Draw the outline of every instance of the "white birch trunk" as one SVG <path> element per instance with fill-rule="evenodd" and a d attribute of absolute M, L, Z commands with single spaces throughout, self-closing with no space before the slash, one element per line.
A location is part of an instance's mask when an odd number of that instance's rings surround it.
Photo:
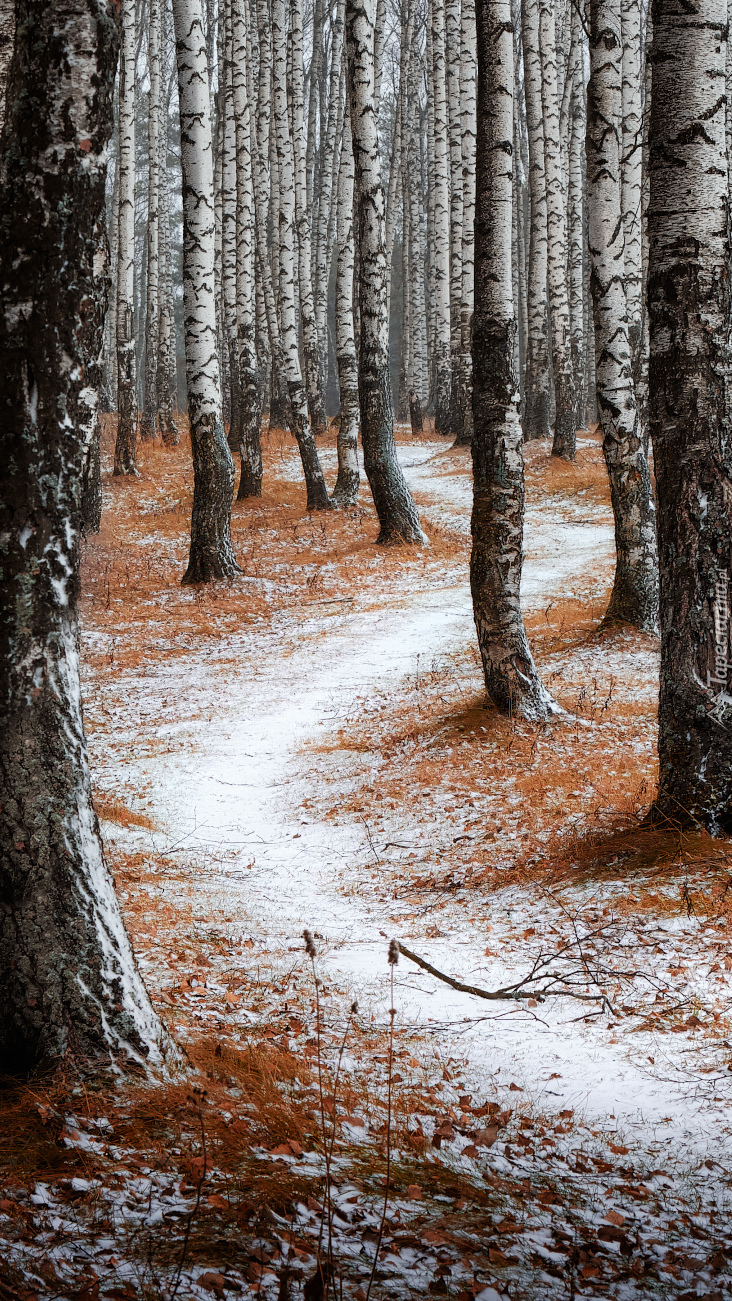
<path fill-rule="evenodd" d="M 302 0 L 290 0 L 290 44 L 292 56 L 292 74 L 289 93 L 292 111 L 292 132 L 296 221 L 297 225 L 300 308 L 300 324 L 303 340 L 303 354 L 308 407 L 312 429 L 315 434 L 323 434 L 327 427 L 324 394 L 324 369 L 323 360 L 326 331 L 321 332 L 318 314 L 318 279 L 313 274 L 310 215 L 307 203 L 306 149 L 304 114 L 303 16 Z"/>
<path fill-rule="evenodd" d="M 231 546 L 230 517 L 235 471 L 224 430 L 217 341 L 214 274 L 215 226 L 212 143 L 205 31 L 200 0 L 173 0 L 180 109 L 184 231 L 183 268 L 184 317 L 188 411 L 194 470 L 194 489 L 189 564 L 182 583 L 192 584 L 233 577 L 240 572 Z"/>
<path fill-rule="evenodd" d="M 475 316 L 473 346 L 473 487 L 471 585 L 475 622 L 487 693 L 492 704 L 503 713 L 534 720 L 546 719 L 555 708 L 537 677 L 523 623 L 520 590 L 523 553 L 524 471 L 514 354 L 516 326 L 511 267 L 513 179 L 514 36 L 510 0 L 477 0 L 478 107 L 475 270 Z"/>
<path fill-rule="evenodd" d="M 235 125 L 236 160 L 236 337 L 239 386 L 239 411 L 232 439 L 241 454 L 241 471 L 237 500 L 260 495 L 263 474 L 260 432 L 262 403 L 260 378 L 256 349 L 255 251 L 255 217 L 252 158 L 252 130 L 250 93 L 252 52 L 247 0 L 232 0 L 232 102 Z"/>
<path fill-rule="evenodd" d="M 576 456 L 576 437 L 574 383 L 571 355 L 569 301 L 567 275 L 567 226 L 566 191 L 559 117 L 560 103 L 557 63 L 557 43 L 554 0 L 540 0 L 540 38 L 547 221 L 547 262 L 555 404 L 555 425 L 552 454 L 568 461 L 574 461 Z"/>
<path fill-rule="evenodd" d="M 354 188 L 354 167 L 349 113 L 346 107 L 343 126 L 337 198 L 338 210 L 337 238 L 338 248 L 335 313 L 336 319 L 336 350 L 340 396 L 340 414 L 337 441 L 338 475 L 332 499 L 336 506 L 345 507 L 355 504 L 358 497 L 360 478 L 358 458 L 359 403 L 358 394 L 358 366 L 355 339 L 353 308 L 354 262 L 353 202 Z"/>
<path fill-rule="evenodd" d="M 540 0 L 522 0 L 522 32 L 525 93 L 529 154 L 530 235 L 527 283 L 528 347 L 525 381 L 525 403 L 524 432 L 527 440 L 548 437 L 550 433 L 550 389 L 547 296 L 547 206 L 542 91 L 542 73 L 539 34 Z"/>
<path fill-rule="evenodd" d="M 338 123 L 341 92 L 341 73 L 343 62 L 344 16 L 345 0 L 337 0 L 331 36 L 331 59 L 325 146 L 320 166 L 321 180 L 319 197 L 314 286 L 315 310 L 319 348 L 323 362 L 327 358 L 328 338 L 328 325 L 327 316 L 330 269 L 330 246 L 329 241 L 332 207 L 334 160 L 338 138 Z"/>
<path fill-rule="evenodd" d="M 364 464 L 380 524 L 379 543 L 385 545 L 397 543 L 427 543 L 415 507 L 397 460 L 390 389 L 385 246 L 385 211 L 374 100 L 374 23 L 360 0 L 346 0 L 346 30 L 350 108 L 358 212 L 359 336 L 359 394 Z"/>
<path fill-rule="evenodd" d="M 474 0 L 463 0 L 461 19 L 461 49 L 460 72 L 462 183 L 462 217 L 460 332 L 460 354 L 458 380 L 456 422 L 456 445 L 469 445 L 472 437 L 472 370 L 471 337 L 474 297 L 475 156 L 476 152 L 476 41 Z"/>
<path fill-rule="evenodd" d="M 308 510 L 328 509 L 330 504 L 308 416 L 307 398 L 300 365 L 296 311 L 295 254 L 295 184 L 292 142 L 289 127 L 286 78 L 287 24 L 285 0 L 273 0 L 272 11 L 273 77 L 273 112 L 279 177 L 279 254 L 280 318 L 291 415 L 291 428 L 296 438 L 301 457 L 306 485 Z"/>
<path fill-rule="evenodd" d="M 622 217 L 622 73 L 621 0 L 592 0 L 591 56 L 587 131 L 589 240 L 595 333 L 597 400 L 615 519 L 616 573 L 605 625 L 628 623 L 648 633 L 656 630 L 658 614 L 655 521 L 650 476 L 638 419 L 633 377 L 624 273 L 624 227 Z"/>
<path fill-rule="evenodd" d="M 451 376 L 450 433 L 456 433 L 458 428 L 457 412 L 461 339 L 463 214 L 464 201 L 463 196 L 462 122 L 461 117 L 461 0 L 445 0 L 446 78 L 448 113 L 450 183 L 450 330 Z"/>
<path fill-rule="evenodd" d="M 116 313 L 117 388 L 118 396 L 118 422 L 114 461 L 114 475 L 136 474 L 137 403 L 136 382 L 136 351 L 134 331 L 135 209 L 135 0 L 123 0 L 121 8 L 121 35 L 119 73 L 119 176 L 118 211 Z"/>
<path fill-rule="evenodd" d="M 450 298 L 450 217 L 447 110 L 445 68 L 445 15 L 444 0 L 430 0 L 432 51 L 432 89 L 434 107 L 434 295 L 435 313 L 434 358 L 435 380 L 435 433 L 448 435 L 451 427 Z"/>
<path fill-rule="evenodd" d="M 568 250 L 571 350 L 573 373 L 575 377 L 575 426 L 582 427 L 585 416 L 585 373 L 586 369 L 585 348 L 585 280 L 584 269 L 585 247 L 584 212 L 585 182 L 583 157 L 586 131 L 586 113 L 584 71 L 584 42 L 579 13 L 573 8 L 572 19 L 574 26 L 573 40 L 576 50 L 572 71 L 572 84 L 570 89 L 568 171 Z"/>
<path fill-rule="evenodd" d="M 157 378 L 159 335 L 159 207 L 160 139 L 162 100 L 161 57 L 161 0 L 149 0 L 148 61 L 150 83 L 148 121 L 148 203 L 147 226 L 147 269 L 145 335 L 145 366 L 141 436 L 144 441 L 153 441 L 157 431 Z"/>
<path fill-rule="evenodd" d="M 158 417 L 163 445 L 169 448 L 179 444 L 179 427 L 174 413 L 177 409 L 177 361 L 171 254 L 169 184 L 167 158 L 168 121 L 173 87 L 176 82 L 174 42 L 166 20 L 165 27 L 165 47 L 169 39 L 173 47 L 170 72 L 163 111 L 159 144 L 159 297 L 158 320 L 159 324 L 158 359 L 156 380 Z"/>
<path fill-rule="evenodd" d="M 634 380 L 637 388 L 641 379 L 644 323 L 643 300 L 642 198 L 643 182 L 643 108 L 644 50 L 642 36 L 640 0 L 621 0 L 622 48 L 622 213 L 624 228 L 624 267 L 629 336 Z"/>

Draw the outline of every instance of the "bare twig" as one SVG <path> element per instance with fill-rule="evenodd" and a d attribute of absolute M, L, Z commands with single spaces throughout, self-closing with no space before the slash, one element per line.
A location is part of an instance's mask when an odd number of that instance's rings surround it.
<path fill-rule="evenodd" d="M 369 1301 L 382 1241 L 386 1218 L 390 1186 L 391 1158 L 392 1087 L 394 1026 L 395 1010 L 394 1001 L 394 969 L 398 962 L 400 947 L 397 941 L 393 940 L 389 943 L 388 960 L 390 967 L 390 990 L 391 996 L 388 1062 L 387 1123 L 386 1146 L 386 1172 L 384 1202 L 373 1262 L 365 1300 Z"/>
<path fill-rule="evenodd" d="M 469 985 L 443 973 L 409 949 L 400 941 L 399 950 L 407 958 L 436 978 L 457 990 L 491 1001 L 517 1001 L 533 999 L 541 1000 L 551 995 L 559 997 L 569 997 L 583 1001 L 600 1002 L 612 1010 L 610 1001 L 605 994 L 582 994 L 564 987 L 552 988 L 545 985 L 540 989 L 524 987 L 533 980 L 562 980 L 557 973 L 543 972 L 535 974 L 540 963 L 536 962 L 531 974 L 512 986 L 490 991 L 474 986 Z"/>

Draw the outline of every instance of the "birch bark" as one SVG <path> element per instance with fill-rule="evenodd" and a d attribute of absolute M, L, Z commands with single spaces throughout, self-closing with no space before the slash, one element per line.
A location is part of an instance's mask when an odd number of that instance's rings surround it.
<path fill-rule="evenodd" d="M 430 0 L 432 47 L 432 88 L 434 111 L 434 306 L 435 317 L 434 332 L 435 412 L 435 433 L 449 435 L 451 426 L 450 301 L 450 214 L 448 148 L 448 130 L 445 73 L 445 13 L 444 0 Z"/>
<path fill-rule="evenodd" d="M 325 331 L 321 334 L 317 311 L 317 294 L 314 290 L 312 259 L 310 215 L 307 203 L 307 189 L 304 106 L 303 22 L 302 0 L 290 0 L 290 30 L 292 61 L 292 73 L 289 92 L 292 109 L 292 139 L 297 235 L 300 308 L 300 325 L 303 341 L 303 356 L 308 409 L 314 434 L 323 434 L 327 428 L 324 394 L 323 346 L 325 339 Z M 322 211 L 323 200 L 321 195 L 319 211 Z"/>
<path fill-rule="evenodd" d="M 474 0 L 463 0 L 461 18 L 461 50 L 460 73 L 462 176 L 463 208 L 461 267 L 460 346 L 456 425 L 456 445 L 470 445 L 472 437 L 472 363 L 471 346 L 474 293 L 475 156 L 476 150 L 476 40 Z"/>
<path fill-rule="evenodd" d="M 514 358 L 516 326 L 511 268 L 513 172 L 514 34 L 510 0 L 477 0 L 478 114 L 476 177 L 475 265 L 475 312 L 473 350 L 473 486 L 471 584 L 475 622 L 487 693 L 499 711 L 533 720 L 546 719 L 555 707 L 538 679 L 525 632 L 519 600 L 523 550 L 524 486 L 522 439 Z"/>
<path fill-rule="evenodd" d="M 136 352 L 134 331 L 135 122 L 135 0 L 123 0 L 120 11 L 121 31 L 118 102 L 119 136 L 119 191 L 117 257 L 116 326 L 118 421 L 114 461 L 114 475 L 136 475 L 137 398 L 136 389 Z"/>
<path fill-rule="evenodd" d="M 160 150 L 159 171 L 159 259 L 160 263 L 158 320 L 159 324 L 159 336 L 157 358 L 157 408 L 162 441 L 166 448 L 177 446 L 179 442 L 179 429 L 175 414 L 177 410 L 177 365 L 171 253 L 169 184 L 167 159 L 168 151 L 168 129 L 171 94 L 175 79 L 175 54 L 173 49 L 172 63 L 162 118 L 159 146 Z M 167 44 L 169 23 L 166 19 L 165 27 Z"/>
<path fill-rule="evenodd" d="M 331 219 L 334 159 L 338 138 L 338 122 L 341 93 L 341 72 L 343 60 L 344 14 L 345 0 L 337 0 L 331 35 L 331 55 L 327 122 L 324 151 L 321 161 L 321 182 L 319 198 L 314 285 L 315 314 L 320 358 L 326 361 L 328 346 L 328 292 L 330 277 L 330 245 L 329 238 Z"/>
<path fill-rule="evenodd" d="M 377 544 L 426 543 L 417 512 L 397 460 L 390 389 L 386 279 L 384 191 L 382 184 L 374 100 L 374 34 L 370 6 L 363 0 L 346 0 L 346 30 L 350 108 L 356 188 L 360 325 L 359 336 L 359 396 L 364 465 L 380 524 Z"/>
<path fill-rule="evenodd" d="M 446 84 L 448 115 L 450 194 L 450 340 L 451 390 L 449 433 L 457 433 L 458 423 L 457 411 L 461 342 L 462 264 L 463 229 L 463 173 L 461 105 L 461 0 L 445 0 Z"/>
<path fill-rule="evenodd" d="M 6 178 L 0 244 L 0 534 L 3 539 L 3 581 L 0 585 L 0 876 L 0 1058 L 6 1072 L 133 1063 L 156 1067 L 177 1062 L 177 1053 L 150 1004 L 124 927 L 93 806 L 80 691 L 78 617 L 81 477 L 96 419 L 107 275 L 104 206 L 106 151 L 111 132 L 117 34 L 114 11 L 107 3 L 18 0 L 16 44 L 9 79 L 0 165 Z"/>
<path fill-rule="evenodd" d="M 568 461 L 574 461 L 576 456 L 575 394 L 570 345 L 570 324 L 567 276 L 567 215 L 559 113 L 560 104 L 557 62 L 557 41 L 554 4 L 556 0 L 540 0 L 540 37 L 547 224 L 547 264 L 555 406 L 555 425 L 552 454 Z"/>
<path fill-rule="evenodd" d="M 157 375 L 159 336 L 159 196 L 161 93 L 161 21 L 160 0 L 149 0 L 148 51 L 149 87 L 148 130 L 148 188 L 146 305 L 145 328 L 145 362 L 143 404 L 140 428 L 143 441 L 153 441 L 157 430 Z"/>
<path fill-rule="evenodd" d="M 234 482 L 234 466 L 224 430 L 218 355 L 214 290 L 215 219 L 213 185 L 213 164 L 205 32 L 200 0 L 173 0 L 180 110 L 184 232 L 183 263 L 184 319 L 189 422 L 194 471 L 194 487 L 189 564 L 182 583 L 191 584 L 232 577 L 241 572 L 233 554 L 230 532 L 230 516 Z"/>
<path fill-rule="evenodd" d="M 0 5 L 0 131 L 2 131 L 5 113 L 6 88 L 13 48 L 16 18 L 14 0 L 1 0 Z"/>
<path fill-rule="evenodd" d="M 239 410 L 233 438 L 241 456 L 241 471 L 237 500 L 260 495 L 263 471 L 260 432 L 262 404 L 261 384 L 256 349 L 255 249 L 255 221 L 252 158 L 252 132 L 250 91 L 252 54 L 247 0 L 232 0 L 232 35 L 233 41 L 232 102 L 235 125 L 236 159 L 236 292 L 237 360 L 239 380 Z"/>
<path fill-rule="evenodd" d="M 548 338 L 547 291 L 548 252 L 547 247 L 547 203 L 542 94 L 542 72 L 539 38 L 540 0 L 522 0 L 522 33 L 526 111 L 529 151 L 530 230 L 527 285 L 528 339 L 527 364 L 525 376 L 525 406 L 524 427 L 526 440 L 549 437 L 550 431 L 550 382 Z"/>
<path fill-rule="evenodd" d="M 643 176 L 643 111 L 642 98 L 644 71 L 644 48 L 642 33 L 640 0 L 621 0 L 622 51 L 622 211 L 624 230 L 624 273 L 629 335 L 634 383 L 638 389 L 644 362 L 643 332 L 644 328 L 643 295 L 642 204 Z"/>
<path fill-rule="evenodd" d="M 339 507 L 351 506 L 357 501 L 360 481 L 358 454 L 359 405 L 358 396 L 358 366 L 355 339 L 353 309 L 354 251 L 353 215 L 354 171 L 349 110 L 347 104 L 344 118 L 338 184 L 338 223 L 337 230 L 338 252 L 336 283 L 336 346 L 340 399 L 340 416 L 337 440 L 338 474 L 332 500 Z"/>
<path fill-rule="evenodd" d="M 732 569 L 732 458 L 730 386 L 730 277 L 729 178 L 726 153 L 724 87 L 728 16 L 725 0 L 698 0 L 692 8 L 657 0 L 653 3 L 652 96 L 649 132 L 650 176 L 649 233 L 650 421 L 657 489 L 661 627 L 659 722 L 659 787 L 654 812 L 673 823 L 700 825 L 716 836 L 732 832 L 732 632 L 730 624 L 730 573 Z"/>
<path fill-rule="evenodd" d="M 622 174 L 623 157 L 621 0 L 592 0 L 590 49 L 591 73 L 588 94 L 588 120 L 587 143 L 589 236 L 595 333 L 597 405 L 603 434 L 603 451 L 608 471 L 615 522 L 616 572 L 605 624 L 628 623 L 646 632 L 656 631 L 658 615 L 658 589 L 654 508 L 649 473 L 636 405 L 623 267 Z"/>
<path fill-rule="evenodd" d="M 321 510 L 331 508 L 312 431 L 309 424 L 307 401 L 299 360 L 296 312 L 295 257 L 295 194 L 292 141 L 290 135 L 288 115 L 286 70 L 287 33 L 285 0 L 274 0 L 272 8 L 273 80 L 273 103 L 280 193 L 279 224 L 280 318 L 291 415 L 291 428 L 298 443 L 306 485 L 308 510 Z"/>

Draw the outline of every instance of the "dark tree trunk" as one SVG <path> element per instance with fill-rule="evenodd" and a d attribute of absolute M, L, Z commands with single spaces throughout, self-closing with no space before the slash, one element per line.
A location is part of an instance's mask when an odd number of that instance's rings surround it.
<path fill-rule="evenodd" d="M 418 393 L 413 388 L 409 392 L 409 410 L 412 435 L 417 435 L 423 433 L 423 415 L 422 408 Z M 455 445 L 460 445 L 457 439 Z"/>
<path fill-rule="evenodd" d="M 473 487 L 471 585 L 475 622 L 488 696 L 500 711 L 530 719 L 545 719 L 555 708 L 537 677 L 525 632 L 520 603 L 524 505 L 524 472 L 515 359 L 516 324 L 511 271 L 511 210 L 513 195 L 512 123 L 514 84 L 514 44 L 511 0 L 479 0 L 476 6 L 478 77 L 475 237 L 475 299 L 473 345 Z"/>
<path fill-rule="evenodd" d="M 11 70 L 1 152 L 7 181 L 0 224 L 0 408 L 0 536 L 3 540 L 0 594 L 0 808 L 0 1060 L 6 1073 L 52 1066 L 67 1058 L 161 1062 L 176 1055 L 152 1008 L 136 966 L 105 860 L 92 800 L 80 694 L 78 614 L 82 474 L 95 428 L 105 301 L 104 187 L 106 146 L 112 130 L 112 91 L 118 43 L 111 7 L 97 0 L 75 4 L 18 0 L 18 39 Z"/>
<path fill-rule="evenodd" d="M 661 667 L 659 713 L 659 788 L 655 811 L 673 822 L 700 824 L 714 834 L 732 832 L 732 643 L 730 623 L 732 552 L 732 458 L 730 386 L 730 257 L 728 164 L 725 141 L 725 68 L 728 14 L 725 0 L 700 0 L 691 8 L 665 0 L 653 0 L 652 101 L 649 134 L 650 173 L 648 302 L 650 315 L 649 413 L 657 486 L 661 630 Z"/>
<path fill-rule="evenodd" d="M 100 427 L 97 419 L 83 472 L 81 509 L 82 519 L 82 529 L 85 536 L 99 533 L 101 527 L 102 505 L 101 462 L 100 443 Z"/>

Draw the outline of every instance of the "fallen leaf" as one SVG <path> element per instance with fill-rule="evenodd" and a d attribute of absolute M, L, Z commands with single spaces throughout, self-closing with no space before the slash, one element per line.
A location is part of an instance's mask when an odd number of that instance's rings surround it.
<path fill-rule="evenodd" d="M 422 1190 L 421 1186 L 414 1184 L 410 1184 L 407 1188 L 407 1194 L 410 1200 L 420 1200 L 422 1197 Z"/>
<path fill-rule="evenodd" d="M 616 1226 L 621 1226 L 625 1224 L 625 1217 L 618 1212 L 611 1210 L 604 1217 L 606 1221 Z"/>
<path fill-rule="evenodd" d="M 619 1155 L 626 1155 L 629 1150 L 627 1147 L 610 1143 L 608 1143 L 609 1148 L 614 1154 Z"/>
<path fill-rule="evenodd" d="M 207 1271 L 195 1280 L 197 1285 L 216 1294 L 217 1297 L 224 1297 L 225 1281 L 224 1276 L 214 1271 Z"/>
<path fill-rule="evenodd" d="M 511 1082 L 509 1086 L 509 1091 L 524 1091 L 522 1087 L 513 1082 Z"/>

